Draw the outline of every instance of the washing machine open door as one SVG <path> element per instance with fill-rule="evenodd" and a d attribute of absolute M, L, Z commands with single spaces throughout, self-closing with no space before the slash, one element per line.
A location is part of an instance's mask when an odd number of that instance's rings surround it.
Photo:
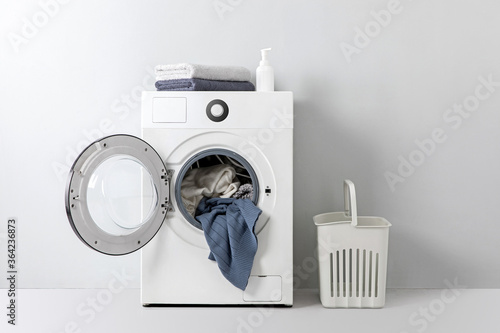
<path fill-rule="evenodd" d="M 77 159 L 70 170 L 65 199 L 67 216 L 76 235 L 87 245 L 99 252 L 111 255 L 121 255 L 133 252 L 141 248 L 153 238 L 163 223 L 169 206 L 169 179 L 166 167 L 157 152 L 146 142 L 136 137 L 128 135 L 114 135 L 97 140 L 86 148 Z"/>

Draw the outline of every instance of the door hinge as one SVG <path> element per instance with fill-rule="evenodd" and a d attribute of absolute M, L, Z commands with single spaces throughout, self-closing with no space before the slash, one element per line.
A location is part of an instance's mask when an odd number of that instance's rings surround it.
<path fill-rule="evenodd" d="M 166 184 L 168 187 L 169 194 L 167 199 L 166 200 L 164 207 L 166 207 L 168 213 L 169 212 L 173 212 L 174 210 L 174 208 L 172 202 L 172 197 L 173 193 L 172 188 L 172 182 L 173 176 L 175 171 L 172 169 L 167 169 L 166 178 Z"/>

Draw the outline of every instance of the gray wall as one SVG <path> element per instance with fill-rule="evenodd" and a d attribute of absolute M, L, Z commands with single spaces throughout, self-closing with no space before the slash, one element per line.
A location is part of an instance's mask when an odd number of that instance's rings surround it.
<path fill-rule="evenodd" d="M 114 272 L 126 271 L 136 279 L 128 286 L 139 287 L 139 254 L 116 258 L 95 254 L 78 241 L 67 223 L 63 202 L 66 173 L 77 152 L 90 140 L 109 133 L 140 134 L 140 91 L 153 89 L 152 69 L 156 64 L 184 62 L 245 66 L 253 71 L 259 62 L 259 49 L 272 46 L 271 61 L 275 69 L 276 89 L 293 91 L 295 99 L 294 213 L 296 288 L 317 288 L 317 278 L 314 255 L 317 234 L 311 218 L 318 213 L 342 210 L 342 179 L 351 178 L 357 186 L 359 214 L 383 216 L 391 222 L 388 287 L 444 287 L 446 279 L 473 288 L 500 288 L 499 196 L 500 144 L 500 48 L 498 41 L 500 4 L 496 1 L 419 0 L 255 1 L 230 0 L 210 1 L 65 1 L 43 1 L 3 2 L 0 17 L 0 148 L 2 159 L 0 166 L 0 219 L 15 215 L 19 220 L 20 288 L 104 287 Z M 5 223 L 0 224 L 1 242 L 5 244 Z"/>

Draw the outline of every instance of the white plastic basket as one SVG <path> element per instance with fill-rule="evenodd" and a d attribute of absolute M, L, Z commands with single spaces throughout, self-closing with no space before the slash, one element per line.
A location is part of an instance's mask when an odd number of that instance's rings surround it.
<path fill-rule="evenodd" d="M 318 234 L 318 246 L 320 297 L 322 306 L 332 308 L 380 308 L 384 306 L 385 300 L 388 240 L 390 223 L 386 219 L 378 217 L 358 217 L 354 183 L 349 180 L 344 180 L 344 212 L 336 212 L 317 215 L 313 218 Z"/>

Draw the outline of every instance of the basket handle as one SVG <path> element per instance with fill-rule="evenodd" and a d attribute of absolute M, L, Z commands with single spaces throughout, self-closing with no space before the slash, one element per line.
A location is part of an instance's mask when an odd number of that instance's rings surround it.
<path fill-rule="evenodd" d="M 344 205 L 345 215 L 347 216 L 351 216 L 351 225 L 353 226 L 357 226 L 358 222 L 357 217 L 357 210 L 356 201 L 355 188 L 354 183 L 350 180 L 346 179 L 345 181 L 344 179 Z"/>

